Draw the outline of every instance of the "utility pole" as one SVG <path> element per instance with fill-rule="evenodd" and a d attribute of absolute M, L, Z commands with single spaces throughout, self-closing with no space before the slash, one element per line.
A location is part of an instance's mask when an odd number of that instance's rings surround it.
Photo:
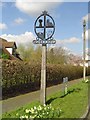
<path fill-rule="evenodd" d="M 85 82 L 86 70 L 86 65 L 85 67 L 86 61 L 86 21 L 84 19 L 83 24 L 83 79 Z"/>

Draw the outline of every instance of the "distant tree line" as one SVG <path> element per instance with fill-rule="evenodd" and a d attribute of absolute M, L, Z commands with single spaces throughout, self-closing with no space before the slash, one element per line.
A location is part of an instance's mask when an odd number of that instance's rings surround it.
<path fill-rule="evenodd" d="M 80 56 L 76 56 L 70 53 L 70 51 L 65 49 L 62 47 L 56 47 L 58 48 L 54 47 L 55 48 L 51 47 L 49 48 L 47 48 L 47 63 L 54 64 L 72 64 L 76 63 L 77 64 L 82 63 L 82 60 Z M 18 47 L 18 52 L 19 52 L 21 57 L 23 60 L 24 61 L 30 62 L 34 61 L 37 62 L 41 62 L 42 54 L 42 49 L 41 45 L 37 45 L 37 47 L 35 47 L 35 46 L 31 44 L 26 47 L 24 45 L 20 44 Z"/>

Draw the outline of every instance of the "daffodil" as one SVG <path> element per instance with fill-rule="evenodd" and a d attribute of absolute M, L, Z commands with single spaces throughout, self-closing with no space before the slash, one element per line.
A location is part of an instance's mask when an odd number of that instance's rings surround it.
<path fill-rule="evenodd" d="M 31 111 L 27 109 L 26 110 L 25 112 L 28 113 Z"/>

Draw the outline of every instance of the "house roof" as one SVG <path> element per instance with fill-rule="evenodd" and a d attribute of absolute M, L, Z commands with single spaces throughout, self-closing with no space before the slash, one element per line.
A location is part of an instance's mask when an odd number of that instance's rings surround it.
<path fill-rule="evenodd" d="M 2 38 L 0 38 L 0 45 L 4 46 L 6 48 L 11 48 L 15 47 L 17 49 L 16 43 L 14 42 L 9 42 Z"/>
<path fill-rule="evenodd" d="M 17 49 L 16 43 L 14 42 L 9 42 L 6 40 L 2 38 L 0 38 L 0 48 L 2 51 L 4 53 L 8 55 L 10 60 L 23 60 L 19 57 L 19 53 L 16 52 L 16 56 L 13 55 L 9 53 L 9 51 L 5 48 L 13 48 Z"/>
<path fill-rule="evenodd" d="M 8 41 L 0 37 L 0 41 L 6 42 Z"/>

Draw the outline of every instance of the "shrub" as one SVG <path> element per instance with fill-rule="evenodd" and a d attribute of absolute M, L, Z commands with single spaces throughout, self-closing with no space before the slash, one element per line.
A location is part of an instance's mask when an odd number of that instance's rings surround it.
<path fill-rule="evenodd" d="M 90 76 L 90 66 L 86 69 L 87 71 L 87 76 Z"/>
<path fill-rule="evenodd" d="M 0 56 L 0 58 L 5 59 L 9 59 L 9 55 L 2 53 Z"/>
<path fill-rule="evenodd" d="M 9 94 L 13 94 L 14 96 L 14 93 L 18 92 L 22 93 L 26 90 L 33 91 L 31 90 L 36 90 L 40 88 L 41 71 L 41 64 L 36 62 L 31 62 L 33 63 L 27 62 L 17 61 L 3 60 L 2 63 L 2 75 L 3 79 L 2 80 L 3 84 L 2 86 L 3 92 L 3 96 Z M 58 64 L 58 65 L 51 64 L 47 64 L 47 86 L 56 85 L 54 84 L 62 83 L 63 79 L 63 77 L 68 77 L 69 80 L 78 79 L 76 78 L 81 78 L 83 75 L 83 68 L 79 66 L 63 65 Z M 90 67 L 87 74 L 90 75 Z"/>

